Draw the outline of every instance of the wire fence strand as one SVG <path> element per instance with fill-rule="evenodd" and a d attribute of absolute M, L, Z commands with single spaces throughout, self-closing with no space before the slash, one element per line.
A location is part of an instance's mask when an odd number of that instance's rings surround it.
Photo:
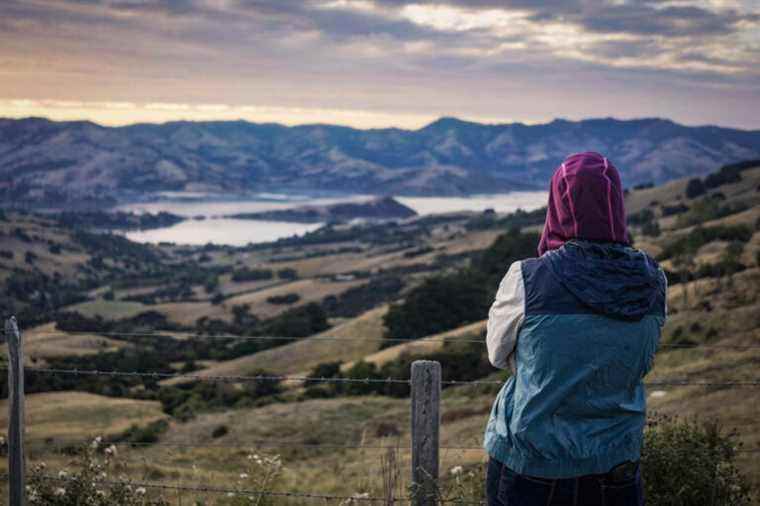
<path fill-rule="evenodd" d="M 119 371 L 26 367 L 25 371 L 43 374 L 54 374 L 84 376 L 99 376 L 156 379 L 154 380 L 181 379 L 227 383 L 269 381 L 285 381 L 323 383 L 386 384 L 410 384 L 410 379 L 394 378 L 373 378 L 369 377 L 361 378 L 302 376 L 278 375 L 206 375 L 194 373 L 173 373 L 151 372 Z M 696 381 L 685 379 L 668 379 L 645 382 L 645 386 L 650 387 L 681 386 L 731 387 L 755 387 L 760 386 L 760 379 L 715 381 Z M 505 381 L 499 380 L 442 380 L 441 385 L 503 385 Z M 7 367 L 0 367 L 0 370 L 7 370 Z"/>
<path fill-rule="evenodd" d="M 157 337 L 181 340 L 193 339 L 255 341 L 299 341 L 303 340 L 314 341 L 371 341 L 405 343 L 477 343 L 485 345 L 485 339 L 475 339 L 463 337 L 440 337 L 406 338 L 346 336 L 324 336 L 318 335 L 307 337 L 270 336 L 246 336 L 230 334 L 218 334 L 184 333 L 180 331 L 169 331 L 152 330 L 144 332 L 110 332 L 88 331 L 37 331 L 32 333 L 36 336 L 56 336 L 63 337 L 75 335 L 98 336 L 118 338 L 123 337 Z M 754 349 L 760 349 L 760 343 L 746 344 L 672 343 L 660 343 L 658 348 L 685 349 L 735 349 L 739 350 Z"/>
<path fill-rule="evenodd" d="M 186 441 L 178 442 L 158 442 L 102 441 L 101 446 L 107 446 L 112 445 L 130 447 L 151 447 L 190 448 L 233 449 L 245 450 L 257 447 L 285 447 L 339 449 L 350 449 L 397 450 L 410 451 L 412 446 L 404 445 L 350 444 L 315 443 L 301 441 L 261 439 L 254 439 L 233 443 L 199 443 Z M 26 442 L 31 445 L 38 444 L 49 446 L 88 446 L 92 444 L 93 440 L 71 439 L 43 438 L 39 439 L 27 439 Z M 440 445 L 439 450 L 484 450 L 484 446 L 450 446 Z M 736 453 L 760 453 L 760 448 L 737 448 L 732 451 Z M 683 452 L 692 453 L 696 450 L 692 448 L 685 448 Z"/>

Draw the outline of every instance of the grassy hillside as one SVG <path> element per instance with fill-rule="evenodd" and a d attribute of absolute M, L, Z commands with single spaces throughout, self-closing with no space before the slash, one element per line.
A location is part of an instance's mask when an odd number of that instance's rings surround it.
<path fill-rule="evenodd" d="M 374 228 L 324 230 L 304 240 L 246 248 L 145 247 L 133 253 L 154 258 L 152 266 L 130 262 L 127 254 L 95 248 L 99 243 L 44 218 L 17 214 L 1 224 L 7 234 L 31 237 L 16 246 L 40 252 L 31 264 L 19 255 L 0 260 L 3 276 L 53 276 L 57 270 L 65 280 L 86 274 L 88 284 L 70 289 L 79 300 L 49 306 L 52 320 L 62 311 L 81 313 L 80 331 L 64 331 L 48 320 L 26 331 L 27 352 L 37 366 L 192 373 L 201 377 L 266 373 L 286 375 L 316 374 L 333 377 L 405 377 L 412 357 L 434 357 L 444 363 L 444 378 L 500 380 L 504 375 L 482 365 L 484 345 L 461 346 L 462 342 L 481 339 L 486 313 L 434 305 L 417 306 L 424 314 L 419 326 L 455 313 L 461 321 L 442 331 L 409 342 L 388 341 L 390 313 L 403 314 L 420 291 L 465 287 L 475 308 L 483 294 L 491 297 L 512 256 L 531 254 L 535 246 L 529 236 L 506 231 L 517 225 L 525 232 L 540 227 L 540 213 L 519 213 L 510 216 L 465 214 L 417 220 Z M 29 395 L 30 434 L 58 441 L 122 434 L 135 423 L 147 431 L 137 438 L 148 444 L 119 448 L 129 475 L 150 480 L 235 487 L 253 486 L 240 475 L 264 472 L 248 456 L 279 456 L 283 468 L 267 488 L 344 495 L 359 493 L 383 495 L 382 446 L 399 446 L 397 460 L 403 481 L 408 479 L 409 401 L 401 390 L 371 391 L 360 384 L 352 389 L 316 389 L 300 383 L 270 387 L 259 383 L 202 381 L 184 379 L 27 383 L 41 392 Z M 669 277 L 669 318 L 649 382 L 677 379 L 706 384 L 649 388 L 651 413 L 717 420 L 744 445 L 737 462 L 760 496 L 760 427 L 758 386 L 724 384 L 760 379 L 760 167 L 722 171 L 697 182 L 686 180 L 628 192 L 626 203 L 635 244 L 659 259 Z M 486 458 L 479 445 L 497 385 L 448 387 L 443 395 L 442 476 L 457 466 L 478 466 Z M 324 318 L 324 327 L 288 341 L 260 340 L 303 320 L 307 306 Z M 31 460 L 69 466 L 72 457 L 52 447 L 35 449 Z M 44 254 L 48 240 L 65 245 L 61 254 Z M 148 425 L 159 419 L 170 420 L 164 431 L 150 432 Z M 298 301 L 272 303 L 272 297 L 298 293 Z M 38 300 L 15 300 L 18 307 L 39 308 Z M 207 504 L 233 504 L 208 494 Z M 268 279 L 239 279 L 265 275 L 251 271 L 271 271 Z M 245 335 L 249 340 L 225 338 L 228 334 Z"/>

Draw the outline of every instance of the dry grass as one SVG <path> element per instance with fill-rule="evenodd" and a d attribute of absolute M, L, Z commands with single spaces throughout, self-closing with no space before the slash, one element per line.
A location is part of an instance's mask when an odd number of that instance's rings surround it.
<path fill-rule="evenodd" d="M 685 191 L 689 178 L 685 178 L 672 181 L 656 187 L 639 190 L 634 190 L 629 193 L 625 200 L 625 206 L 628 214 L 634 214 L 650 206 L 652 202 L 658 202 L 661 204 L 670 205 L 674 204 L 678 200 L 685 199 Z"/>
<path fill-rule="evenodd" d="M 379 497 L 383 486 L 380 468 L 383 451 L 374 446 L 400 446 L 398 458 L 403 480 L 409 476 L 409 411 L 408 400 L 377 397 L 357 397 L 348 399 L 310 400 L 300 403 L 278 404 L 258 408 L 203 415 L 190 423 L 174 425 L 162 438 L 162 442 L 193 442 L 224 447 L 174 449 L 158 446 L 142 450 L 128 450 L 128 459 L 137 463 L 133 468 L 133 474 L 157 476 L 170 481 L 197 484 L 209 483 L 218 486 L 236 486 L 250 453 L 280 454 L 284 465 L 284 478 L 279 489 L 343 495 L 366 492 Z M 442 472 L 446 473 L 451 467 L 467 462 L 479 462 L 485 459 L 484 451 L 478 449 L 491 400 L 485 397 L 477 399 L 458 398 L 443 407 L 444 418 L 453 420 L 442 425 L 441 446 L 474 446 L 473 450 L 442 450 Z M 364 446 L 345 449 L 289 446 L 272 447 L 256 445 L 261 440 L 302 442 L 309 444 Z M 221 438 L 212 439 L 211 432 L 220 425 L 228 427 L 230 432 Z M 470 415 L 462 417 L 463 411 Z"/>
<path fill-rule="evenodd" d="M 177 302 L 163 303 L 149 306 L 145 306 L 146 310 L 154 310 L 166 315 L 169 320 L 181 325 L 194 326 L 197 320 L 202 317 L 215 318 L 227 321 L 232 321 L 231 307 L 227 307 L 223 304 L 215 305 L 205 301 L 203 302 Z"/>
<path fill-rule="evenodd" d="M 49 323 L 24 331 L 23 335 L 25 354 L 30 360 L 69 356 L 76 356 L 96 354 L 100 352 L 107 352 L 130 346 L 127 342 L 108 338 L 94 334 L 70 334 L 55 330 L 55 323 Z M 1 349 L 6 350 L 8 345 L 3 345 Z"/>
<path fill-rule="evenodd" d="M 299 305 L 311 302 L 319 302 L 325 297 L 331 295 L 337 295 L 349 289 L 366 283 L 366 280 L 358 280 L 343 282 L 338 282 L 316 279 L 303 279 L 296 281 L 233 297 L 225 301 L 221 306 L 230 310 L 234 305 L 247 305 L 253 314 L 261 318 L 271 318 L 285 311 L 294 305 L 274 304 L 267 302 L 267 298 L 295 293 L 300 296 Z"/>
<path fill-rule="evenodd" d="M 356 360 L 378 350 L 381 344 L 379 340 L 383 334 L 382 319 L 388 308 L 384 306 L 369 311 L 336 327 L 311 337 L 302 339 L 292 343 L 228 361 L 219 362 L 210 367 L 197 372 L 201 376 L 232 375 L 245 375 L 257 370 L 273 371 L 279 374 L 294 374 L 308 371 L 317 365 L 324 362 Z M 167 380 L 161 384 L 173 384 L 184 381 L 180 379 Z"/>
<path fill-rule="evenodd" d="M 479 335 L 485 328 L 487 321 L 483 320 L 453 330 L 429 336 L 415 341 L 403 343 L 390 347 L 362 357 L 363 360 L 381 366 L 386 363 L 394 360 L 403 354 L 414 356 L 422 355 L 436 351 L 442 348 L 444 343 L 444 339 L 453 339 L 468 337 L 475 335 Z M 351 367 L 354 363 L 348 363 L 343 366 L 344 371 Z"/>
<path fill-rule="evenodd" d="M 128 318 L 153 308 L 155 306 L 149 306 L 138 302 L 122 301 L 110 301 L 102 299 L 98 299 L 81 303 L 66 307 L 65 311 L 76 311 L 88 317 L 102 316 L 105 319 L 113 319 Z"/>
<path fill-rule="evenodd" d="M 158 402 L 119 398 L 113 398 L 82 392 L 57 392 L 26 395 L 26 437 L 30 439 L 53 438 L 63 438 L 86 439 L 101 435 L 112 435 L 119 434 L 133 425 L 144 425 L 156 420 L 167 418 Z M 0 426 L 6 427 L 8 422 L 7 415 L 7 401 L 3 400 L 0 404 Z"/>

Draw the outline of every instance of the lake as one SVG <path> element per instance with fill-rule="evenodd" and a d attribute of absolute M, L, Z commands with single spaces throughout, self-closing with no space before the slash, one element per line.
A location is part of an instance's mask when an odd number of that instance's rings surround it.
<path fill-rule="evenodd" d="M 353 196 L 322 198 L 311 198 L 303 196 L 263 195 L 252 199 L 235 201 L 219 199 L 210 194 L 202 199 L 176 198 L 192 196 L 174 193 L 169 200 L 125 205 L 117 208 L 124 211 L 157 213 L 163 211 L 189 218 L 201 217 L 205 219 L 189 219 L 172 226 L 149 230 L 127 232 L 126 236 L 131 240 L 150 243 L 169 242 L 180 244 L 200 245 L 209 243 L 241 246 L 250 243 L 270 242 L 281 238 L 304 234 L 320 227 L 321 223 L 299 223 L 275 221 L 231 219 L 222 216 L 237 213 L 247 213 L 296 207 L 308 204 L 317 205 L 327 205 L 339 202 L 357 202 L 374 198 L 370 196 Z M 513 192 L 507 194 L 477 195 L 466 197 L 394 197 L 398 201 L 411 208 L 421 215 L 437 214 L 459 211 L 472 211 L 479 212 L 490 208 L 500 213 L 513 212 L 519 208 L 528 211 L 545 206 L 547 197 L 546 192 Z"/>

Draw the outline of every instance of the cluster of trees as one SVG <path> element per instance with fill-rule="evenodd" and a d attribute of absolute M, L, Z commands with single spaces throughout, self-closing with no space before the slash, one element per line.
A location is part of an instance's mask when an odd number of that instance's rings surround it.
<path fill-rule="evenodd" d="M 433 360 L 441 362 L 443 380 L 448 381 L 469 381 L 484 377 L 492 373 L 493 369 L 488 360 L 485 348 L 476 335 L 458 340 L 453 339 L 445 342 L 440 350 L 420 356 L 403 355 L 378 367 L 375 363 L 360 361 L 345 371 L 341 371 L 341 362 L 333 362 L 318 364 L 309 376 L 317 378 L 383 379 L 390 378 L 410 379 L 411 362 L 421 359 Z M 408 383 L 358 382 L 344 383 L 313 381 L 306 384 L 305 398 L 323 398 L 341 396 L 376 394 L 397 397 L 407 397 L 410 392 Z"/>
<path fill-rule="evenodd" d="M 641 231 L 644 235 L 652 237 L 658 237 L 661 233 L 658 221 L 653 210 L 649 208 L 646 208 L 638 212 L 628 216 L 628 224 L 641 227 Z"/>
<path fill-rule="evenodd" d="M 185 220 L 180 216 L 163 211 L 156 214 L 148 213 L 139 214 L 122 212 L 88 211 L 64 211 L 57 214 L 57 224 L 62 227 L 69 228 L 99 229 L 112 230 L 147 229 L 167 227 Z"/>
<path fill-rule="evenodd" d="M 519 209 L 507 215 L 500 218 L 492 210 L 488 210 L 472 218 L 466 222 L 465 227 L 468 230 L 476 230 L 493 229 L 497 228 L 507 230 L 514 228 L 522 228 L 544 224 L 546 213 L 546 206 L 529 212 Z"/>
<path fill-rule="evenodd" d="M 680 215 L 677 220 L 677 226 L 683 228 L 694 225 L 717 219 L 746 210 L 748 206 L 741 202 L 722 204 L 726 197 L 721 193 L 716 193 L 701 199 L 692 204 L 688 211 Z"/>
<path fill-rule="evenodd" d="M 513 261 L 535 256 L 539 237 L 536 233 L 522 233 L 519 228 L 513 228 L 509 232 L 498 237 L 492 245 L 474 258 L 469 267 L 450 273 L 429 278 L 407 293 L 402 303 L 392 304 L 384 319 L 387 338 L 417 338 L 441 332 L 483 319 L 487 313 L 499 283 Z"/>
<path fill-rule="evenodd" d="M 235 282 L 242 282 L 266 280 L 273 279 L 275 275 L 274 271 L 270 269 L 254 269 L 247 267 L 242 267 L 232 271 L 231 279 Z M 277 271 L 277 277 L 284 280 L 293 280 L 298 278 L 298 274 L 296 270 L 291 268 L 284 268 Z"/>
<path fill-rule="evenodd" d="M 267 298 L 267 302 L 271 304 L 280 305 L 289 305 L 297 302 L 302 298 L 296 293 L 288 293 L 288 294 L 272 296 Z"/>
<path fill-rule="evenodd" d="M 398 297 L 405 284 L 401 277 L 396 275 L 384 275 L 372 279 L 366 284 L 352 288 L 338 295 L 331 295 L 324 298 L 322 302 L 322 306 L 328 315 L 334 317 L 354 317 L 387 301 Z"/>
<path fill-rule="evenodd" d="M 752 229 L 746 225 L 720 225 L 711 227 L 695 227 L 686 235 L 672 242 L 666 246 L 658 257 L 659 261 L 680 256 L 693 256 L 704 245 L 716 240 L 729 241 L 736 241 L 743 244 L 749 241 L 753 234 Z"/>
<path fill-rule="evenodd" d="M 707 191 L 723 185 L 742 181 L 741 173 L 748 169 L 760 166 L 760 160 L 750 160 L 722 166 L 719 170 L 708 175 L 704 179 L 696 178 L 690 179 L 687 184 L 686 193 L 687 198 L 692 199 L 704 195 Z"/>

